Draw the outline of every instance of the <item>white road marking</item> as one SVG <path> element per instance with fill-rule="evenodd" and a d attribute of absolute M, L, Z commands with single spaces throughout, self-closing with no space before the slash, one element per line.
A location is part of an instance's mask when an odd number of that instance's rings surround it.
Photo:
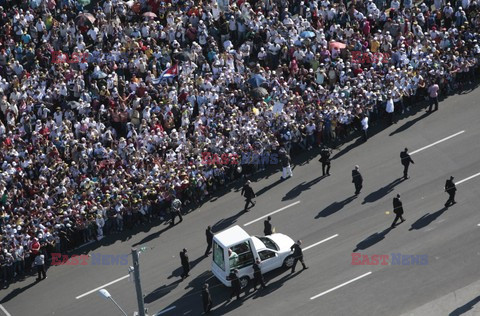
<path fill-rule="evenodd" d="M 90 291 L 76 297 L 76 299 L 79 299 L 83 297 L 93 293 L 101 289 L 111 285 L 115 283 L 120 281 L 129 277 L 129 275 L 126 275 L 122 277 L 108 283 L 94 289 Z"/>
<path fill-rule="evenodd" d="M 371 274 L 372 273 L 371 271 L 369 272 L 364 274 L 351 280 L 337 286 L 331 289 L 321 293 L 317 295 L 310 298 L 310 300 L 314 300 L 315 299 L 331 292 L 342 287 L 360 279 L 367 276 Z"/>
<path fill-rule="evenodd" d="M 154 315 L 157 316 L 163 314 L 176 308 L 176 306 L 171 306 L 173 307 L 170 307 L 166 309 L 161 311 Z"/>
<path fill-rule="evenodd" d="M 454 184 L 458 185 L 462 183 L 472 179 L 478 176 L 480 176 L 480 173 L 476 173 L 478 174 L 475 174 L 471 176 L 457 182 Z"/>
<path fill-rule="evenodd" d="M 340 235 L 336 234 L 323 240 L 311 245 L 304 248 L 303 247 L 303 251 L 305 251 L 309 249 L 322 243 L 332 239 Z"/>
<path fill-rule="evenodd" d="M 431 144 L 416 150 L 410 153 L 410 155 L 412 155 L 419 152 L 429 148 L 447 140 L 457 136 L 465 132 L 465 130 L 459 132 L 442 139 Z"/>
<path fill-rule="evenodd" d="M 242 226 L 247 226 L 258 221 L 268 217 L 269 216 L 282 211 L 290 207 L 300 203 L 300 201 L 296 201 L 298 202 L 295 202 L 279 209 L 263 216 L 259 218 L 245 224 Z"/>
<path fill-rule="evenodd" d="M 13 316 L 3 307 L 0 303 L 0 310 L 2 310 L 5 314 L 7 316 Z"/>

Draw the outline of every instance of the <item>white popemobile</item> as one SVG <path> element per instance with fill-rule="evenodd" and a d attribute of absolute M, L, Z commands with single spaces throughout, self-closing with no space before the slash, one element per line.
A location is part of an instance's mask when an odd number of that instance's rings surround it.
<path fill-rule="evenodd" d="M 281 267 L 291 268 L 294 261 L 290 247 L 295 243 L 293 239 L 281 233 L 275 233 L 266 237 L 251 236 L 237 225 L 214 235 L 213 242 L 213 251 L 212 272 L 223 284 L 229 287 L 231 286 L 228 276 L 232 270 L 237 269 L 242 288 L 246 286 L 251 278 L 253 280 L 253 264 L 256 258 L 260 258 L 261 262 L 261 272 L 265 273 Z"/>

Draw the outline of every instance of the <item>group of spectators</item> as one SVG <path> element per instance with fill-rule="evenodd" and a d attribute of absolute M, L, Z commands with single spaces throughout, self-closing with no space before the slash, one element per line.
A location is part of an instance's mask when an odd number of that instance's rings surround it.
<path fill-rule="evenodd" d="M 359 126 L 363 118 L 368 117 L 371 124 L 382 122 L 388 100 L 398 114 L 408 110 L 426 98 L 429 85 L 438 84 L 442 93 L 447 94 L 476 79 L 478 72 L 480 16 L 479 0 L 459 0 L 453 3 L 442 1 L 415 3 L 411 0 L 340 1 L 284 0 L 186 0 L 94 1 L 86 7 L 76 0 L 0 0 L 0 233 L 1 278 L 8 283 L 25 274 L 38 253 L 64 252 L 83 244 L 166 215 L 172 201 L 178 197 L 184 204 L 199 203 L 217 188 L 253 169 L 246 166 L 203 163 L 202 153 L 237 155 L 244 153 L 271 154 L 284 147 L 288 151 L 307 151 L 320 144 L 340 141 Z M 51 62 L 59 50 L 67 55 L 88 53 L 88 59 L 69 63 Z M 171 78 L 162 78 L 162 71 L 178 66 L 179 74 Z M 352 52 L 373 58 L 352 59 Z M 255 162 L 254 170 L 266 167 Z M 388 60 L 378 58 L 384 52 Z"/>

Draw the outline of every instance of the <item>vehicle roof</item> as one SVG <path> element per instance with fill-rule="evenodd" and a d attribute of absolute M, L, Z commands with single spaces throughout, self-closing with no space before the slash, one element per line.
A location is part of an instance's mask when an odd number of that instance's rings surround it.
<path fill-rule="evenodd" d="M 241 227 L 237 225 L 235 226 L 227 229 L 221 232 L 214 235 L 214 239 L 221 245 L 225 247 L 229 247 L 237 244 L 243 241 L 250 239 L 250 235 L 241 228 Z"/>

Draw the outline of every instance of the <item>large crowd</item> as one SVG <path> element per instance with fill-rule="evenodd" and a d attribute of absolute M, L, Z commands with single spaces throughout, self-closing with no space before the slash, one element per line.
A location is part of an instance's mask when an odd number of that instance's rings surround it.
<path fill-rule="evenodd" d="M 94 1 L 85 8 L 78 0 L 0 0 L 0 180 L 1 278 L 8 283 L 24 275 L 38 253 L 65 252 L 83 244 L 166 215 L 172 200 L 178 198 L 185 204 L 198 204 L 217 188 L 249 172 L 266 167 L 260 162 L 243 166 L 205 163 L 202 159 L 203 152 L 232 155 L 276 153 L 281 147 L 288 151 L 307 151 L 320 144 L 341 140 L 360 126 L 361 119 L 367 116 L 372 124 L 383 121 L 388 100 L 398 114 L 410 110 L 428 96 L 428 87 L 437 83 L 444 95 L 476 80 L 478 74 L 480 8 L 478 0 L 458 0 L 455 4 L 439 0 L 416 3 L 411 0 L 340 1 L 284 0 L 186 0 Z M 67 64 L 51 58 L 60 51 L 67 55 L 88 53 L 88 58 Z M 165 69 L 178 69 L 178 76 L 161 76 Z M 372 58 L 351 58 L 355 51 Z"/>

